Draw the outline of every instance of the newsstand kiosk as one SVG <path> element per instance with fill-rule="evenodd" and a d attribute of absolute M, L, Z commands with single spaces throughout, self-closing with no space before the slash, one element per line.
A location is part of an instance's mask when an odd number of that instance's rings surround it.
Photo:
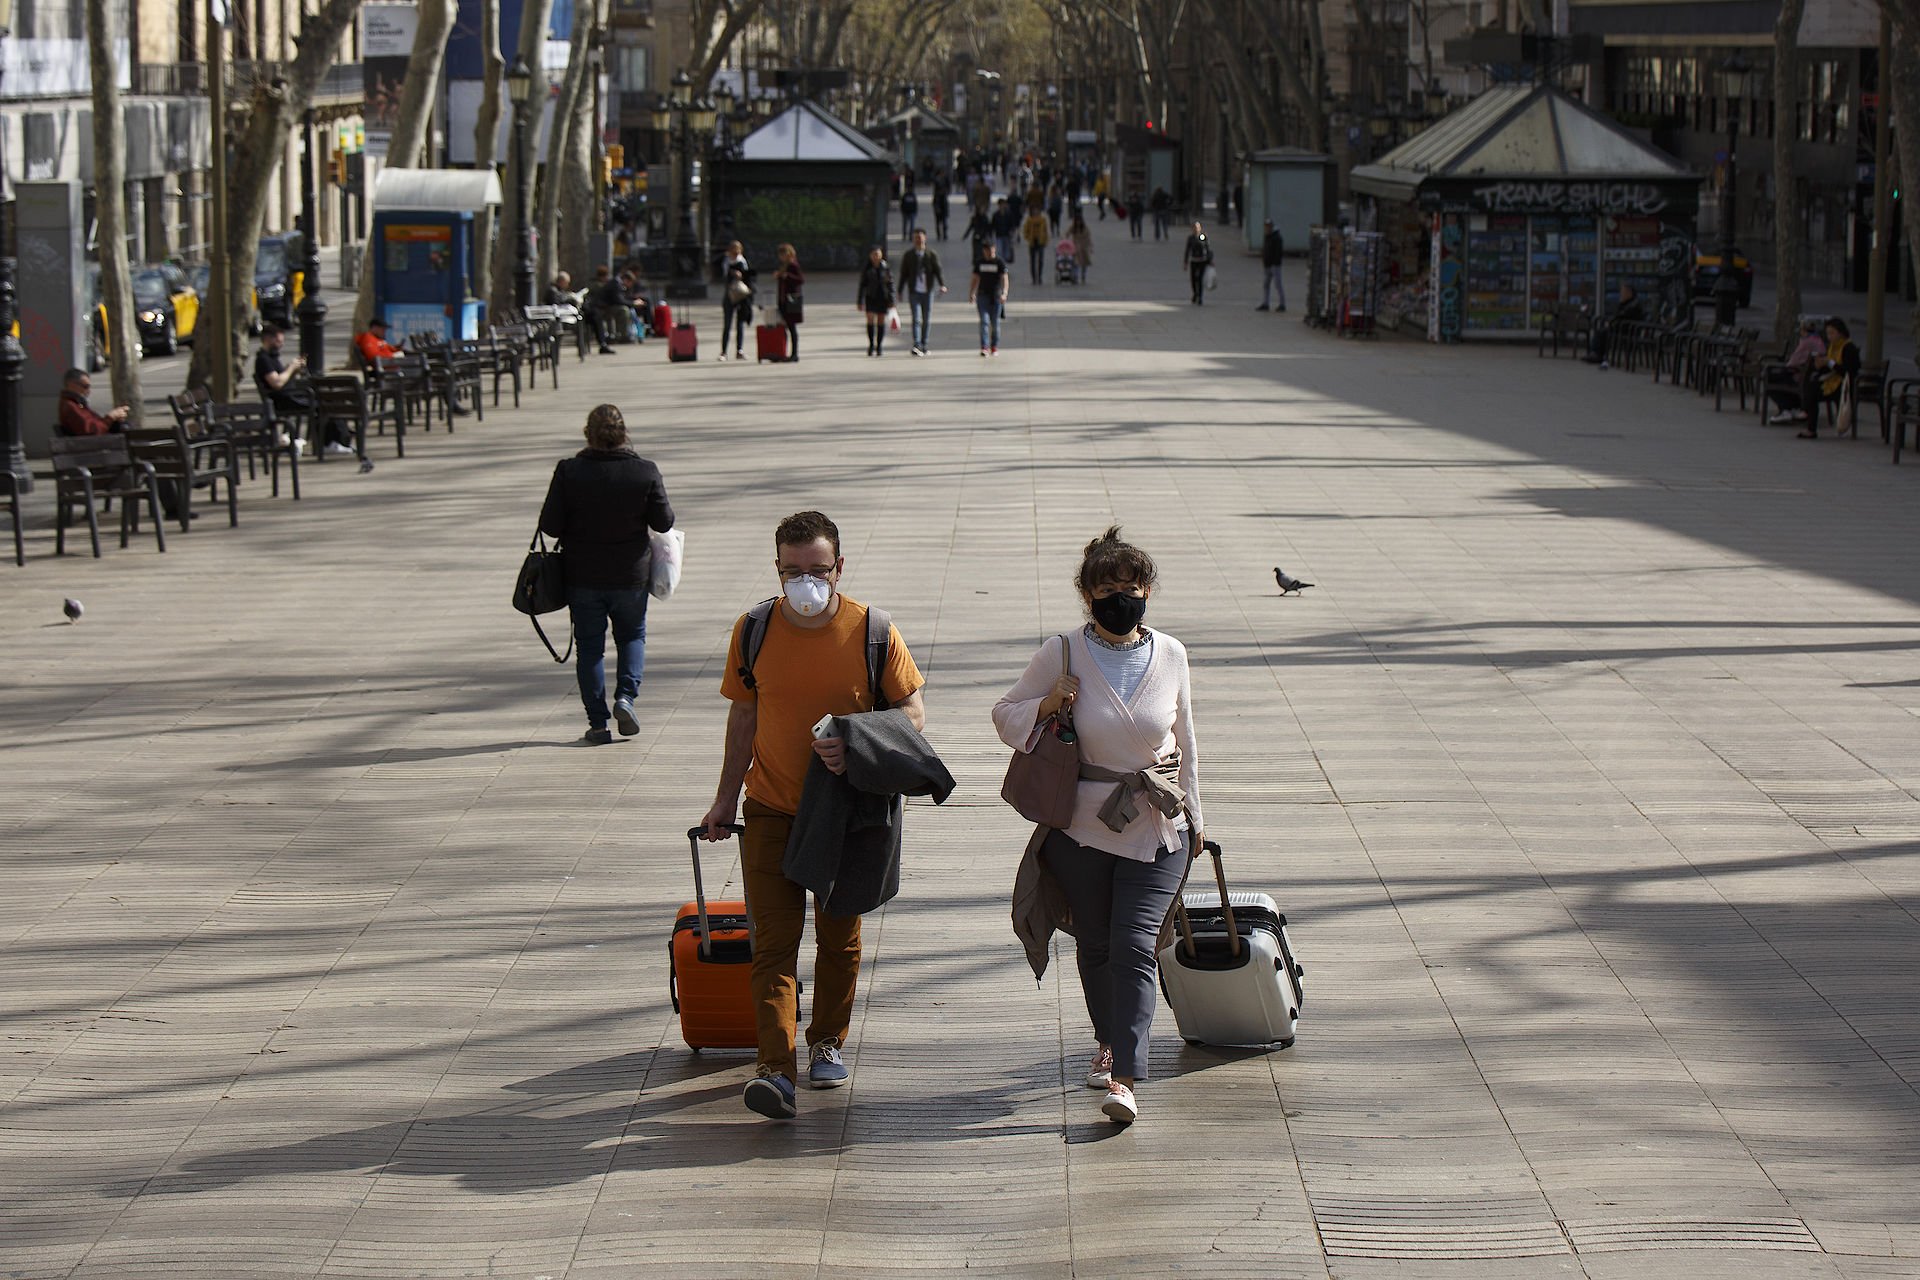
<path fill-rule="evenodd" d="M 501 188 L 493 172 L 388 169 L 381 172 L 375 190 L 373 229 L 374 294 L 378 313 L 389 325 L 389 341 L 399 344 L 414 333 L 429 333 L 449 341 L 479 339 L 486 325 L 485 282 L 475 280 L 475 214 L 500 205 Z"/>

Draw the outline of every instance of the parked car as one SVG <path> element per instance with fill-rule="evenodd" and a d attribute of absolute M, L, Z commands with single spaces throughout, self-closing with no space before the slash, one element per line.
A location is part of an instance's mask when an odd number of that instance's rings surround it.
<path fill-rule="evenodd" d="M 137 328 L 146 354 L 173 354 L 181 341 L 191 341 L 199 311 L 199 299 L 185 271 L 174 264 L 146 264 L 133 270 L 132 283 Z"/>
<path fill-rule="evenodd" d="M 90 371 L 97 372 L 105 368 L 110 350 L 100 266 L 96 262 L 88 265 L 88 296 L 91 302 L 91 313 L 87 331 L 87 366 Z M 144 356 L 145 350 L 141 340 L 140 327 L 136 323 L 135 330 L 136 345 L 135 356 Z"/>
<path fill-rule="evenodd" d="M 298 232 L 263 235 L 257 245 L 254 279 L 255 308 L 258 321 L 273 324 L 283 329 L 292 329 L 293 310 L 303 295 L 301 274 L 297 268 L 303 252 L 302 238 Z"/>
<path fill-rule="evenodd" d="M 1703 247 L 1696 250 L 1693 289 L 1695 298 L 1709 298 L 1713 296 L 1721 273 L 1721 253 L 1717 246 L 1711 249 Z M 1740 287 L 1739 306 L 1743 308 L 1751 305 L 1754 275 L 1752 263 L 1744 253 L 1736 247 L 1733 254 L 1733 270 Z"/>

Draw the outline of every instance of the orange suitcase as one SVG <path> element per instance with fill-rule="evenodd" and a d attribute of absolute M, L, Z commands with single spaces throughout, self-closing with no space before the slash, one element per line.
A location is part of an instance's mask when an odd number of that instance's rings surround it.
<path fill-rule="evenodd" d="M 758 1045 L 750 988 L 752 949 L 745 900 L 705 900 L 699 848 L 703 826 L 689 829 L 696 897 L 679 908 L 670 941 L 670 997 L 681 1022 L 683 1038 L 691 1048 L 752 1048 Z M 738 835 L 745 829 L 737 825 L 729 829 Z"/>

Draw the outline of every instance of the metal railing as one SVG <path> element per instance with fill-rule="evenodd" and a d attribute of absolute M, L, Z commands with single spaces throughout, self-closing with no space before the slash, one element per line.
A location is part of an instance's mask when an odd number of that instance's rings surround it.
<path fill-rule="evenodd" d="M 132 92 L 141 95 L 168 96 L 199 96 L 208 92 L 207 66 L 203 63 L 141 63 L 132 68 Z M 335 64 L 329 68 L 316 88 L 314 100 L 317 105 L 359 101 L 364 95 L 364 71 L 361 62 Z M 240 61 L 227 64 L 227 83 L 230 91 L 245 91 L 256 83 L 269 82 L 286 74 L 288 63 L 276 61 Z"/>

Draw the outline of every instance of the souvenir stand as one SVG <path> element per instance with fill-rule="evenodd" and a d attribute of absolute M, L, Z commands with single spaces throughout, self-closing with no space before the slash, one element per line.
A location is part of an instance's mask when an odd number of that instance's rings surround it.
<path fill-rule="evenodd" d="M 1421 218 L 1380 217 L 1380 226 L 1413 227 L 1424 242 L 1392 246 L 1402 264 L 1418 263 L 1428 276 L 1428 336 L 1435 341 L 1535 335 L 1563 304 L 1598 312 L 1616 298 L 1623 282 L 1651 300 L 1684 281 L 1690 262 L 1701 176 L 1550 84 L 1498 86 L 1373 163 L 1353 170 L 1353 190 L 1382 208 L 1411 205 Z"/>
<path fill-rule="evenodd" d="M 1310 229 L 1308 239 L 1309 277 L 1306 317 L 1307 322 L 1345 335 L 1375 335 L 1384 269 L 1384 237 L 1374 232 L 1358 232 L 1349 228 L 1317 226 Z"/>

